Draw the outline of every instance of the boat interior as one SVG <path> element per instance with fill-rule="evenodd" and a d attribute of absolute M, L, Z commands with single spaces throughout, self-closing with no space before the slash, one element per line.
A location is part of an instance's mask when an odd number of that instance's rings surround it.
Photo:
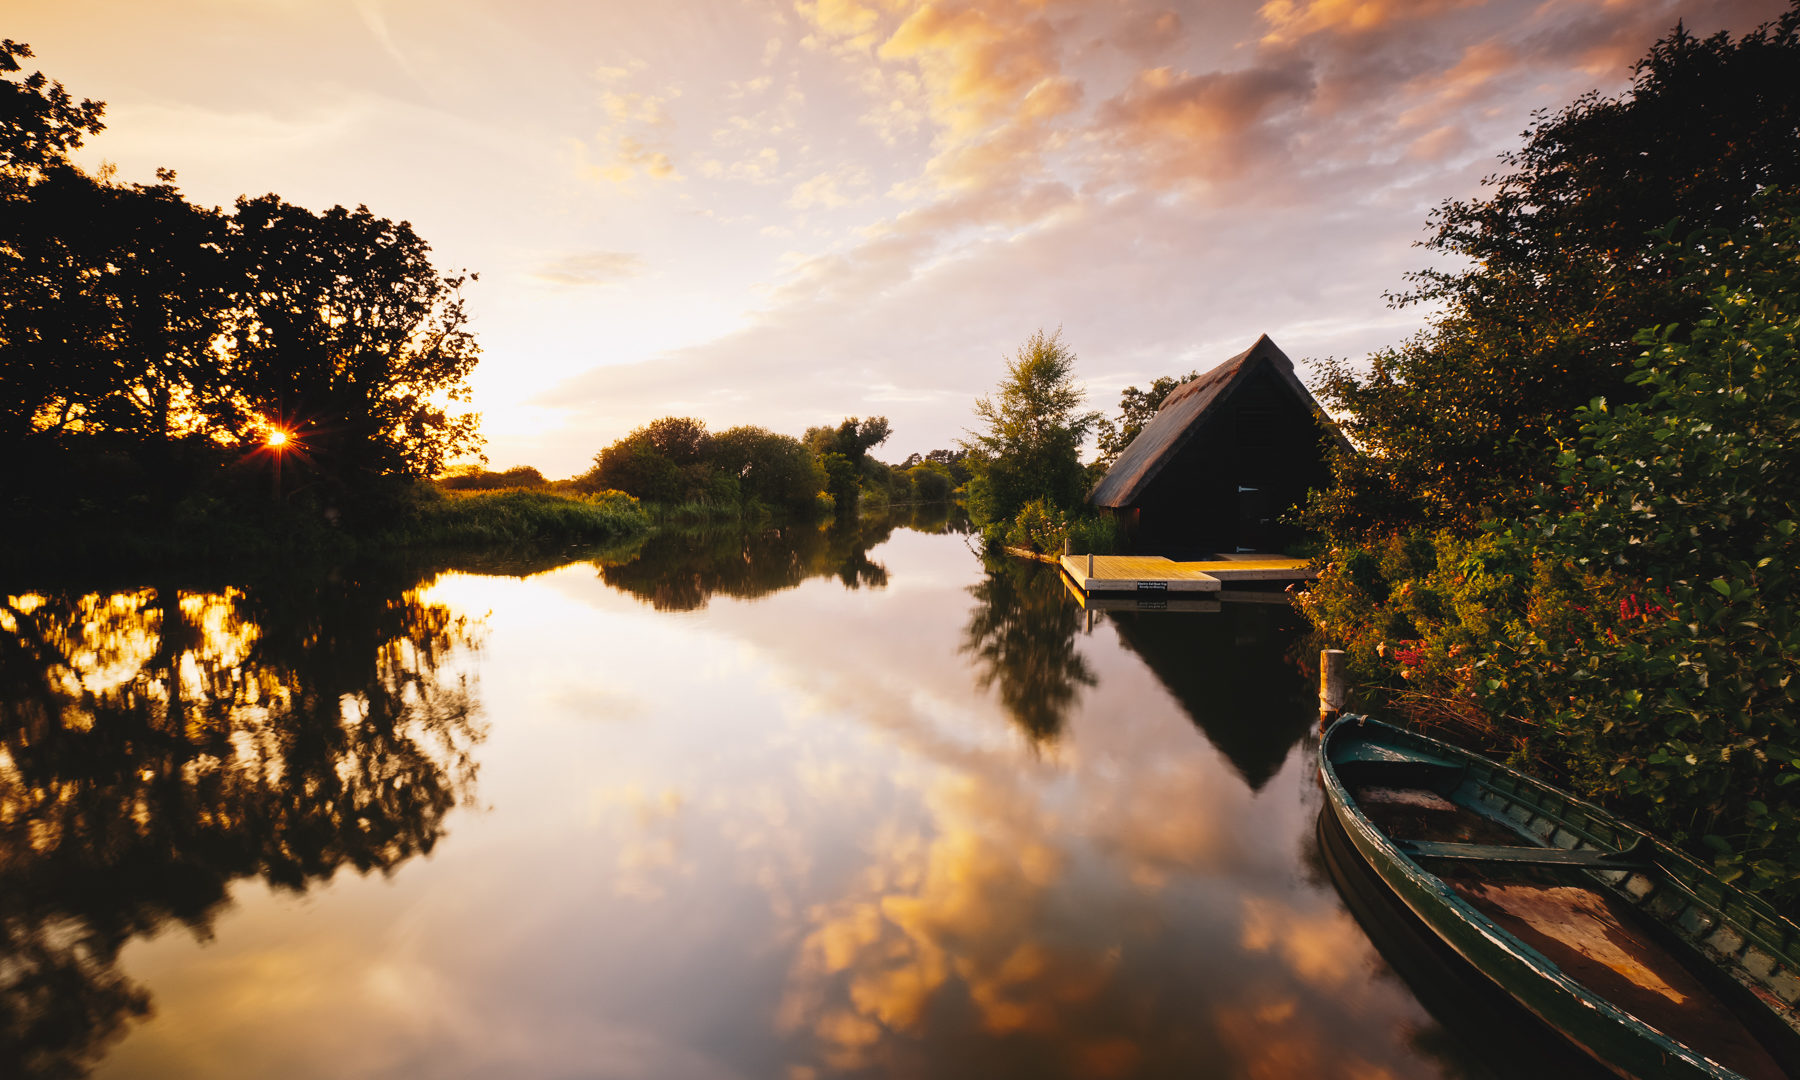
<path fill-rule="evenodd" d="M 1355 740 L 1333 757 L 1334 768 L 1359 808 L 1410 859 L 1439 878 L 1460 898 L 1595 994 L 1744 1077 L 1760 1080 L 1800 1075 L 1800 1037 L 1763 1005 L 1773 997 L 1724 973 L 1688 940 L 1639 904 L 1670 884 L 1656 863 L 1654 845 L 1607 830 L 1611 845 L 1600 843 L 1580 821 L 1560 820 L 1538 807 L 1524 813 L 1510 793 L 1497 791 L 1461 761 Z"/>

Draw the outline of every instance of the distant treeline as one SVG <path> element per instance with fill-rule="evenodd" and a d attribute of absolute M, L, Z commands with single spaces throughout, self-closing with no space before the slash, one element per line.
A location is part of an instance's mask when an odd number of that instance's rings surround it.
<path fill-rule="evenodd" d="M 536 468 L 521 466 L 498 472 L 471 465 L 453 470 L 438 481 L 451 491 L 482 491 L 512 488 L 561 490 L 590 496 L 609 491 L 626 493 L 649 505 L 658 516 L 705 518 L 775 515 L 810 518 L 908 503 L 946 503 L 969 478 L 964 451 L 936 450 L 926 455 L 914 454 L 897 466 L 873 458 L 869 451 L 889 438 L 891 428 L 886 416 L 864 419 L 851 416 L 835 426 L 811 427 L 799 439 L 753 426 L 738 426 L 713 434 L 701 419 L 667 416 L 646 424 L 599 451 L 590 470 L 568 480 L 550 481 Z"/>

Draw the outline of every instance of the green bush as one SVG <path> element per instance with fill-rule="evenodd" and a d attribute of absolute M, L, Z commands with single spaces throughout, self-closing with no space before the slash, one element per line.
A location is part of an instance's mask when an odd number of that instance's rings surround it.
<path fill-rule="evenodd" d="M 1657 242 L 1652 231 L 1675 219 L 1685 228 L 1740 229 L 1761 220 L 1755 194 L 1771 187 L 1800 185 L 1800 79 L 1800 6 L 1790 4 L 1776 20 L 1749 33 L 1698 38 L 1679 25 L 1652 46 L 1636 67 L 1631 88 L 1618 96 L 1584 95 L 1557 111 L 1541 110 L 1479 198 L 1446 200 L 1433 212 L 1423 246 L 1446 260 L 1414 274 L 1397 304 L 1435 307 L 1425 332 L 1364 362 L 1325 361 L 1318 395 L 1363 454 L 1336 454 L 1334 486 L 1311 505 L 1311 520 L 1334 536 L 1363 538 L 1398 528 L 1453 528 L 1470 535 L 1484 515 L 1524 515 L 1537 485 L 1553 480 L 1558 446 L 1577 437 L 1571 407 L 1604 394 L 1614 406 L 1641 398 L 1628 377 L 1641 350 L 1634 336 L 1651 323 L 1696 322 L 1705 297 L 1682 283 L 1673 252 Z M 1690 261 L 1709 253 L 1695 248 L 1680 256 Z"/>
<path fill-rule="evenodd" d="M 817 495 L 825 486 L 826 478 L 823 470 L 810 450 L 797 439 L 751 426 L 738 426 L 712 437 L 707 453 L 708 462 L 721 473 L 738 479 L 742 496 L 788 512 L 811 513 Z"/>
<path fill-rule="evenodd" d="M 1112 554 L 1120 549 L 1120 538 L 1117 519 L 1108 515 L 1089 515 L 1075 518 L 1068 523 L 1067 535 L 1072 551 L 1082 554 Z"/>
<path fill-rule="evenodd" d="M 820 456 L 820 465 L 826 477 L 825 491 L 832 499 L 837 513 L 841 515 L 855 512 L 860 492 L 857 467 L 849 457 L 837 452 L 826 452 Z"/>
<path fill-rule="evenodd" d="M 1417 715 L 1452 718 L 1490 732 L 1531 765 L 1616 805 L 1711 859 L 1722 876 L 1789 902 L 1800 898 L 1800 808 L 1787 796 L 1800 775 L 1800 344 L 1800 198 L 1766 193 L 1757 205 L 1759 228 L 1697 235 L 1669 252 L 1706 312 L 1683 338 L 1674 326 L 1645 332 L 1633 378 L 1642 401 L 1615 410 L 1599 399 L 1575 413 L 1581 437 L 1555 460 L 1556 483 L 1540 492 L 1530 515 L 1487 523 L 1480 537 L 1400 536 L 1372 548 L 1336 550 L 1302 606 L 1316 625 L 1349 650 L 1356 673 Z"/>
<path fill-rule="evenodd" d="M 1108 554 L 1117 549 L 1116 523 L 1109 517 L 1070 514 L 1059 509 L 1047 499 L 1035 499 L 1026 503 L 1004 527 L 990 526 L 988 531 L 996 535 L 1005 545 L 1053 555 L 1062 555 L 1066 544 L 1076 553 Z"/>
<path fill-rule="evenodd" d="M 517 466 L 501 472 L 490 471 L 477 466 L 468 466 L 455 469 L 434 481 L 442 488 L 449 490 L 494 490 L 512 488 L 544 488 L 549 486 L 549 482 L 538 469 L 530 466 Z"/>
<path fill-rule="evenodd" d="M 906 472 L 911 484 L 913 501 L 921 502 L 949 502 L 954 486 L 949 470 L 936 462 L 916 465 Z"/>

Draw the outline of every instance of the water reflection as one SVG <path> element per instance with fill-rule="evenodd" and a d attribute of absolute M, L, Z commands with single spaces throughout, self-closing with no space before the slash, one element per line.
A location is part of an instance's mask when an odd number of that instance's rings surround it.
<path fill-rule="evenodd" d="M 0 1074 L 38 1077 L 80 1075 L 152 1002 L 116 965 L 126 941 L 176 921 L 205 937 L 234 880 L 252 877 L 298 891 L 343 869 L 386 872 L 435 846 L 447 812 L 469 793 L 476 770 L 470 752 L 483 736 L 474 695 L 464 680 L 442 674 L 447 654 L 472 642 L 468 623 L 440 605 L 422 603 L 404 580 L 369 572 L 291 588 L 271 585 L 203 591 L 154 586 L 115 593 L 51 591 L 9 596 L 0 603 L 0 1064 Z"/>
<path fill-rule="evenodd" d="M 1402 980 L 1428 1009 L 1436 1022 L 1415 1032 L 1410 1042 L 1419 1053 L 1441 1061 L 1446 1076 L 1499 1080 L 1519 1076 L 1553 1076 L 1575 1080 L 1599 1080 L 1612 1074 L 1524 1010 L 1517 1001 L 1473 970 L 1399 901 L 1356 851 L 1329 811 L 1321 812 L 1313 835 L 1319 865 L 1396 977 Z"/>
<path fill-rule="evenodd" d="M 1215 612 L 1191 614 L 1149 611 L 1109 611 L 1105 617 L 1116 627 L 1121 643 L 1141 658 L 1210 742 L 1225 755 L 1254 790 L 1260 790 L 1284 763 L 1292 747 L 1312 728 L 1316 718 L 1316 699 L 1308 680 L 1291 658 L 1292 646 L 1306 636 L 1302 619 L 1285 603 L 1226 602 Z"/>
<path fill-rule="evenodd" d="M 1069 601 L 1060 583 L 1060 570 L 1050 565 L 1013 559 L 989 560 L 985 578 L 968 590 L 977 601 L 965 625 L 962 652 L 973 661 L 978 686 L 987 691 L 996 688 L 1007 713 L 1036 742 L 1056 740 L 1082 689 L 1097 686 L 1096 677 L 1074 643 L 1083 612 Z"/>
<path fill-rule="evenodd" d="M 1124 647 L 1139 657 L 1190 718 L 1255 791 L 1265 785 L 1312 726 L 1317 711 L 1309 681 L 1293 659 L 1294 647 L 1307 635 L 1304 623 L 1279 594 L 1259 602 L 1226 602 L 1213 610 L 1190 612 L 1116 610 L 1084 612 L 1063 586 L 1056 566 L 1013 559 L 987 561 L 984 578 L 968 590 L 977 599 L 965 625 L 962 652 L 970 661 L 979 687 L 996 691 L 1009 716 L 1036 743 L 1054 743 L 1084 690 L 1098 687 L 1097 676 L 1076 643 L 1098 623 L 1111 623 Z"/>
<path fill-rule="evenodd" d="M 884 588 L 889 581 L 886 567 L 869 559 L 866 551 L 886 540 L 907 516 L 890 514 L 837 520 L 828 525 L 794 524 L 749 531 L 733 527 L 710 530 L 675 530 L 652 536 L 630 560 L 597 563 L 605 583 L 636 595 L 661 612 L 702 610 L 715 593 L 744 600 L 792 588 L 813 577 L 836 577 L 847 589 Z"/>
<path fill-rule="evenodd" d="M 65 664 L 0 664 L 5 685 L 55 686 L 52 732 L 24 735 L 24 706 L 6 715 L 21 755 L 51 754 L 32 766 L 47 791 L 88 785 L 105 806 L 143 805 L 144 821 L 94 810 L 84 830 L 154 828 L 168 841 L 133 855 L 86 854 L 78 886 L 6 811 L 0 901 L 9 936 L 0 971 L 62 977 L 30 952 L 63 949 L 89 995 L 49 1020 L 86 1035 L 62 1060 L 79 1066 L 106 1040 L 93 1015 L 129 1017 L 145 995 L 121 971 L 153 991 L 158 1015 L 110 1050 L 99 1071 L 129 1080 L 420 1076 L 856 1077 L 1304 1076 L 1407 1079 L 1461 1075 L 1469 1055 L 1388 970 L 1332 886 L 1311 831 L 1320 806 L 1308 755 L 1305 680 L 1286 664 L 1292 626 L 1276 609 L 1100 615 L 1091 624 L 1048 567 L 1012 562 L 985 567 L 958 537 L 899 530 L 893 519 L 784 533 L 659 536 L 634 551 L 493 555 L 416 593 L 399 578 L 346 576 L 300 598 L 259 589 L 34 598 L 33 627 L 93 638 Z M 334 739 L 344 697 L 373 712 L 412 707 L 420 722 L 398 721 L 429 766 L 404 786 L 449 793 L 420 803 L 406 840 L 353 860 L 365 826 L 327 808 L 356 799 L 337 790 L 393 750 L 300 754 L 286 745 Z M 310 889 L 303 905 L 256 888 L 232 888 L 232 915 L 218 916 L 231 879 L 314 882 L 336 864 L 391 866 L 434 841 L 478 740 L 484 813 L 457 817 L 455 839 L 396 875 Z M 495 722 L 485 737 L 447 657 L 467 633 L 450 612 L 485 613 L 482 697 Z M 194 789 L 248 768 L 263 794 L 143 793 L 142 768 Z M 176 917 L 219 936 L 206 947 L 175 933 L 118 952 L 120 939 Z M 151 720 L 101 719 L 82 695 L 120 698 L 134 686 Z M 146 734 L 96 773 L 101 728 Z M 411 695 L 380 672 L 396 663 L 424 687 Z M 310 810 L 322 815 L 313 831 L 277 823 Z M 114 877 L 130 886 L 124 901 L 91 884 Z M 169 880 L 192 870 L 192 902 Z M 137 882 L 117 861 L 153 868 Z M 28 636 L 9 627 L 8 657 Z"/>

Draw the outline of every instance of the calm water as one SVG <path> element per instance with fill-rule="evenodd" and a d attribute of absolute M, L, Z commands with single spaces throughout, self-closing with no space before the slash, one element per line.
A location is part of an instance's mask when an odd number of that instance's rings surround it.
<path fill-rule="evenodd" d="M 1329 877 L 1317 836 L 1311 702 L 1298 623 L 1283 606 L 1231 604 L 1214 613 L 1084 612 L 1044 567 L 985 568 L 956 533 L 866 524 L 857 529 L 656 540 L 639 550 L 330 575 L 326 580 L 12 592 L 0 613 L 0 1073 L 118 1077 L 591 1077 L 656 1078 L 1286 1076 L 1373 1078 L 1481 1075 L 1492 1053 L 1439 1024 L 1375 949 Z"/>

